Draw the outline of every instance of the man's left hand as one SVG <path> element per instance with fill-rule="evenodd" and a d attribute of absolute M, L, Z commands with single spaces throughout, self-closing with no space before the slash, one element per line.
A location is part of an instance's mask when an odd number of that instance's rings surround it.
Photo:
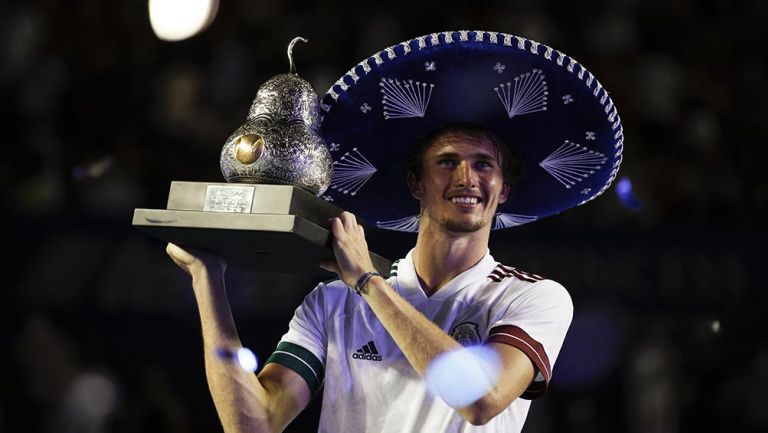
<path fill-rule="evenodd" d="M 335 261 L 325 261 L 319 266 L 326 270 L 337 273 L 340 277 L 349 287 L 353 288 L 359 279 L 364 273 L 375 270 L 370 257 L 363 227 L 357 221 L 353 214 L 345 211 L 340 216 L 329 220 L 333 238 L 332 244 L 336 259 Z"/>

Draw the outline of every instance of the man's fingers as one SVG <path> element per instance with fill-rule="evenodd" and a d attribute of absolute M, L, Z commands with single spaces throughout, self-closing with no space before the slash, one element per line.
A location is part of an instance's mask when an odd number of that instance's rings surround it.
<path fill-rule="evenodd" d="M 193 261 L 194 257 L 190 253 L 178 246 L 174 244 L 169 242 L 166 248 L 166 252 L 174 261 L 179 262 L 185 263 Z"/>
<path fill-rule="evenodd" d="M 202 266 L 208 269 L 214 269 L 222 271 L 226 270 L 227 264 L 225 260 L 218 256 L 195 249 L 184 249 L 172 243 L 168 243 L 166 247 L 166 252 L 173 261 L 180 267 L 188 273 L 193 274 L 193 268 Z"/>
<path fill-rule="evenodd" d="M 344 211 L 340 216 L 341 219 L 346 230 L 350 230 L 357 226 L 357 222 L 355 217 L 354 214 L 350 213 L 351 212 Z"/>
<path fill-rule="evenodd" d="M 178 247 L 174 244 L 169 242 L 166 247 L 166 252 L 169 256 L 173 257 L 174 254 L 173 253 Z"/>
<path fill-rule="evenodd" d="M 331 231 L 334 235 L 338 235 L 344 228 L 343 222 L 342 221 L 340 217 L 329 218 L 329 227 Z"/>

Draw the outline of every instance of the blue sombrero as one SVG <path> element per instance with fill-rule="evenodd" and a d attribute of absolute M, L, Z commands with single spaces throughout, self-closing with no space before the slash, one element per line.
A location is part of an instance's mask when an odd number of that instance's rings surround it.
<path fill-rule="evenodd" d="M 421 36 L 387 48 L 362 61 L 336 82 L 320 101 L 323 114 L 321 131 L 334 159 L 332 184 L 321 197 L 384 229 L 414 232 L 418 230 L 419 203 L 409 194 L 404 164 L 417 138 L 450 123 L 474 123 L 486 126 L 514 144 L 525 160 L 525 175 L 514 187 L 507 202 L 499 206 L 492 228 L 498 229 L 521 225 L 587 202 L 604 193 L 616 176 L 622 159 L 623 133 L 619 115 L 608 93 L 594 76 L 574 59 L 545 45 L 517 36 L 489 31 L 454 31 Z"/>

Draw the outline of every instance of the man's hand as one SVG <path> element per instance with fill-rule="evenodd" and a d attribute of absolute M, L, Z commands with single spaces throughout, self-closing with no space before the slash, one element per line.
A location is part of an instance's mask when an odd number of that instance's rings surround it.
<path fill-rule="evenodd" d="M 322 268 L 338 274 L 342 280 L 350 287 L 354 287 L 359 277 L 369 271 L 375 271 L 370 256 L 363 227 L 357 223 L 355 216 L 348 212 L 342 212 L 339 217 L 330 219 L 330 228 L 334 237 L 332 243 L 336 261 L 326 261 L 321 264 Z"/>
<path fill-rule="evenodd" d="M 219 271 L 223 274 L 226 269 L 226 262 L 222 259 L 218 257 L 198 250 L 190 249 L 186 250 L 172 243 L 167 243 L 166 252 L 177 265 L 193 277 L 201 271 Z"/>

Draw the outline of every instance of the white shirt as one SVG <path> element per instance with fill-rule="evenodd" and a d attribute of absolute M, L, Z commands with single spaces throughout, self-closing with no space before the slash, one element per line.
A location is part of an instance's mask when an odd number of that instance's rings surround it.
<path fill-rule="evenodd" d="M 573 306 L 567 291 L 559 283 L 498 264 L 488 252 L 479 262 L 428 297 L 421 288 L 414 267 L 411 250 L 404 259 L 395 262 L 388 283 L 405 299 L 434 323 L 465 346 L 492 341 L 513 345 L 528 355 L 536 367 L 536 377 L 524 394 L 484 426 L 473 426 L 439 398 L 430 394 L 422 377 L 414 370 L 365 301 L 339 280 L 317 286 L 297 309 L 287 332 L 268 362 L 277 362 L 292 368 L 305 378 L 314 395 L 325 381 L 319 432 L 496 432 L 513 433 L 521 431 L 531 400 L 543 394 L 551 377 L 551 371 L 572 318 Z"/>

